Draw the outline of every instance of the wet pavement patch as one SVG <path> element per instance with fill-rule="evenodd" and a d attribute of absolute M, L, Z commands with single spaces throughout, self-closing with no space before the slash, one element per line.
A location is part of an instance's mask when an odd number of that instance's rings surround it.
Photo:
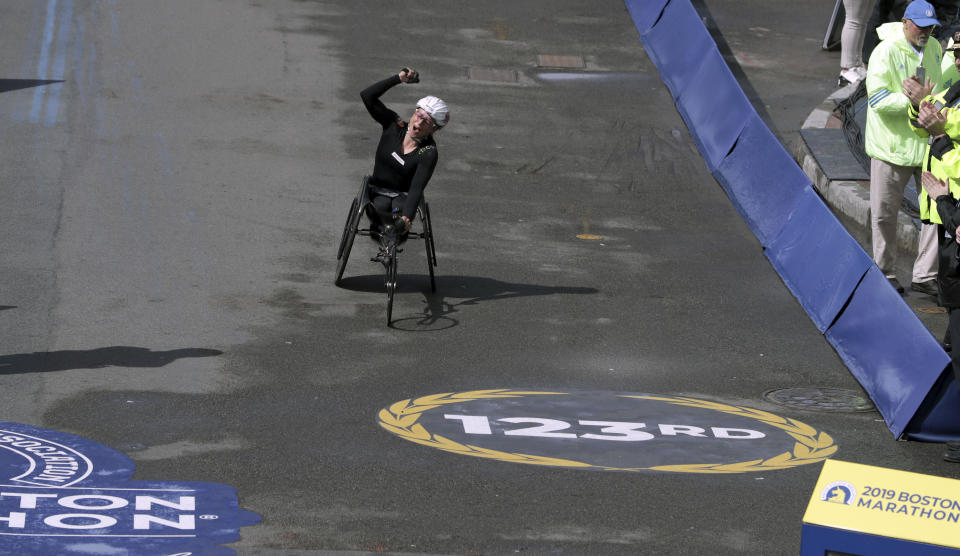
<path fill-rule="evenodd" d="M 586 64 L 582 56 L 573 56 L 557 55 L 539 54 L 537 57 L 537 67 L 560 68 L 585 68 Z"/>
<path fill-rule="evenodd" d="M 518 82 L 518 73 L 514 70 L 478 67 L 470 67 L 468 71 L 468 79 L 475 81 L 499 82 L 508 83 L 514 83 Z"/>

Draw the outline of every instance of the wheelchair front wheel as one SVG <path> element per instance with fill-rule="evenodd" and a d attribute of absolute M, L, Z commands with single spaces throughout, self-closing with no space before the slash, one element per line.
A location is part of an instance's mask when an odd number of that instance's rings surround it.
<path fill-rule="evenodd" d="M 394 296 L 397 286 L 397 257 L 395 251 L 390 259 L 389 263 L 387 267 L 386 276 L 387 306 L 387 326 L 390 327 L 392 320 L 392 312 Z"/>

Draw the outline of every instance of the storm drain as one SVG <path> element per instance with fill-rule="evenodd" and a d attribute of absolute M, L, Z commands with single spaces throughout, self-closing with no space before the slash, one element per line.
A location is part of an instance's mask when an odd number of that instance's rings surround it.
<path fill-rule="evenodd" d="M 784 406 L 799 409 L 827 412 L 865 412 L 874 410 L 875 406 L 870 400 L 858 392 L 841 388 L 799 387 L 773 390 L 765 392 L 762 397 L 768 401 Z"/>
<path fill-rule="evenodd" d="M 514 83 L 518 82 L 518 73 L 514 70 L 478 67 L 470 67 L 468 71 L 468 79 L 476 81 Z"/>

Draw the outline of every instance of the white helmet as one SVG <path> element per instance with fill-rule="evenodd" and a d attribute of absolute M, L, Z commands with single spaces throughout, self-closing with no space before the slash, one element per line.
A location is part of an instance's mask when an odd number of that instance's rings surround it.
<path fill-rule="evenodd" d="M 426 96 L 418 101 L 417 108 L 422 109 L 430 115 L 438 127 L 444 127 L 449 121 L 450 117 L 448 108 L 445 102 L 434 96 Z"/>

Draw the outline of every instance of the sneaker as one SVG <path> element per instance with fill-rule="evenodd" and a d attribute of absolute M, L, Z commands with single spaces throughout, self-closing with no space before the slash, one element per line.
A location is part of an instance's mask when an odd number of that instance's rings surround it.
<path fill-rule="evenodd" d="M 946 443 L 947 451 L 943 454 L 943 459 L 946 461 L 956 463 L 960 463 L 960 441 L 949 441 Z"/>
<path fill-rule="evenodd" d="M 855 67 L 841 70 L 838 80 L 838 86 L 842 87 L 848 84 L 857 84 L 865 78 L 865 69 L 862 75 Z"/>
<path fill-rule="evenodd" d="M 905 291 L 903 287 L 899 282 L 896 277 L 887 277 L 890 283 L 894 288 L 897 292 L 902 294 Z"/>
<path fill-rule="evenodd" d="M 917 292 L 922 293 L 936 297 L 938 294 L 938 290 L 935 279 L 923 282 L 912 282 L 911 286 L 911 290 Z"/>

